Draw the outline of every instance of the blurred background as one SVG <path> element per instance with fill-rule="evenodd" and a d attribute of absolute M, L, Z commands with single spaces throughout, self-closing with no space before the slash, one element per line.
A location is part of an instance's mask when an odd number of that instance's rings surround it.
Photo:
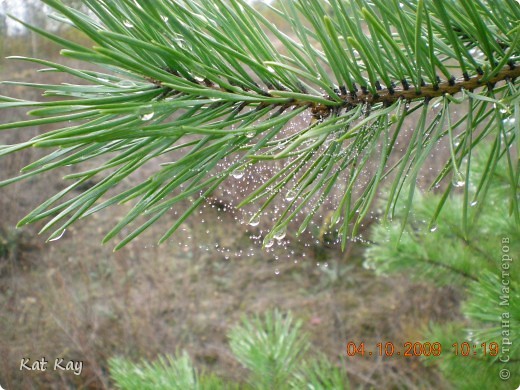
<path fill-rule="evenodd" d="M 261 249 L 262 238 L 269 226 L 270 217 L 267 213 L 255 227 L 247 224 L 252 210 L 237 210 L 235 206 L 251 182 L 263 181 L 273 167 L 266 166 L 229 180 L 168 242 L 159 247 L 154 243 L 173 221 L 164 218 L 117 253 L 112 252 L 114 242 L 101 246 L 101 239 L 131 206 L 115 207 L 77 223 L 55 241 L 49 242 L 37 232 L 44 224 L 15 229 L 16 222 L 43 201 L 68 185 L 62 178 L 68 171 L 50 172 L 0 189 L 0 385 L 7 389 L 74 388 L 104 389 L 112 387 L 107 364 L 109 357 L 122 356 L 135 361 L 186 350 L 196 366 L 231 380 L 240 381 L 246 371 L 233 357 L 229 348 L 227 334 L 243 315 L 260 314 L 277 308 L 301 320 L 315 351 L 324 354 L 335 364 L 345 369 L 353 388 L 442 388 L 445 381 L 434 366 L 428 366 L 419 358 L 346 357 L 345 350 L 348 341 L 370 345 L 388 341 L 397 345 L 421 339 L 421 329 L 433 322 L 449 321 L 459 317 L 459 292 L 451 286 L 437 287 L 426 282 L 413 282 L 405 275 L 378 276 L 364 265 L 364 252 L 370 245 L 370 229 L 377 217 L 377 209 L 366 221 L 358 239 L 349 241 L 346 251 L 342 252 L 333 234 L 327 231 L 328 213 L 335 208 L 335 196 L 331 197 L 303 237 L 294 237 L 290 231 L 270 248 Z M 87 38 L 67 26 L 49 18 L 49 9 L 37 0 L 2 0 L 0 4 L 0 79 L 52 83 L 72 82 L 59 73 L 37 73 L 41 67 L 26 61 L 6 60 L 11 55 L 35 57 L 83 68 L 88 66 L 60 57 L 58 47 L 6 17 L 7 12 L 31 24 L 84 44 L 89 44 Z M 20 361 L 24 356 L 32 360 L 59 357 L 84 361 L 84 369 L 80 376 L 58 371 L 35 372 L 19 371 Z M 16 176 L 22 167 L 44 155 L 46 150 L 27 150 L 0 159 L 0 180 Z M 51 127 L 0 131 L 0 144 L 21 142 Z M 40 90 L 0 84 L 0 94 L 34 100 L 42 99 Z M 0 124 L 25 118 L 23 110 L 0 111 Z M 284 29 L 284 19 L 264 8 L 268 17 Z M 155 167 L 150 166 L 131 179 L 138 181 L 147 177 Z M 431 165 L 421 178 L 427 181 L 441 166 Z M 63 1 L 81 10 L 81 1 Z M 435 153 L 446 154 L 446 148 L 440 144 Z M 183 211 L 184 204 L 171 211 L 174 215 Z"/>

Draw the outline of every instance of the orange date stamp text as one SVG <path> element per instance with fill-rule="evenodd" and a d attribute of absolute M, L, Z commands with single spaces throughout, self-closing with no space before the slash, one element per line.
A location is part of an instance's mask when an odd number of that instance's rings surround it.
<path fill-rule="evenodd" d="M 468 357 L 485 356 L 497 356 L 499 353 L 499 344 L 495 342 L 476 344 L 465 341 L 461 343 L 455 342 L 449 347 L 444 348 L 440 342 L 417 342 L 408 341 L 401 344 L 390 342 L 379 342 L 374 345 L 370 345 L 364 342 L 357 343 L 353 341 L 349 341 L 346 345 L 346 353 L 347 357 L 362 356 L 360 357 L 371 356 L 392 357 L 392 356 L 415 357 L 423 356 L 428 357 L 432 356 L 437 357 L 444 353 L 450 353 L 456 356 Z"/>

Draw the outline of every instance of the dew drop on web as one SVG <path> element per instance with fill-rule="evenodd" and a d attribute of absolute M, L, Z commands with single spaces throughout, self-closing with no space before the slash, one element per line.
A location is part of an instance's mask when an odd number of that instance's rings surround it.
<path fill-rule="evenodd" d="M 289 202 L 293 201 L 296 197 L 296 191 L 292 190 L 289 190 L 286 195 L 285 198 L 285 200 Z"/>
<path fill-rule="evenodd" d="M 240 179 L 244 177 L 244 170 L 242 169 L 237 169 L 239 170 L 235 170 L 232 174 L 232 176 L 236 179 Z"/>

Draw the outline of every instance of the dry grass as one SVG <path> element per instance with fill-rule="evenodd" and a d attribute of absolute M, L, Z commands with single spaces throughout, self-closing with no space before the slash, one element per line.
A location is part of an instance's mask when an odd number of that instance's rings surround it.
<path fill-rule="evenodd" d="M 392 341 L 397 345 L 420 337 L 418 329 L 429 321 L 449 318 L 457 307 L 445 304 L 455 296 L 451 291 L 411 284 L 404 278 L 375 278 L 372 273 L 362 268 L 359 250 L 355 250 L 347 264 L 339 263 L 344 275 L 336 280 L 316 265 L 311 253 L 297 253 L 290 259 L 275 259 L 257 248 L 252 256 L 235 256 L 225 251 L 205 250 L 205 246 L 226 245 L 233 251 L 250 243 L 241 225 L 220 224 L 208 234 L 203 224 L 191 222 L 175 237 L 176 241 L 157 248 L 152 243 L 153 230 L 114 255 L 108 247 L 98 247 L 99 232 L 112 216 L 107 215 L 69 230 L 62 239 L 42 248 L 38 262 L 28 269 L 17 268 L 3 276 L 0 306 L 5 326 L 0 332 L 1 377 L 8 388 L 110 388 L 105 362 L 110 356 L 121 355 L 135 359 L 152 359 L 158 354 L 173 353 L 179 349 L 187 349 L 199 367 L 238 381 L 243 377 L 242 370 L 233 359 L 227 346 L 226 333 L 244 314 L 261 313 L 274 308 L 291 312 L 302 319 L 315 347 L 346 368 L 355 384 L 378 387 L 382 384 L 418 388 L 439 381 L 437 374 L 416 359 L 405 358 L 373 359 L 358 357 L 342 360 L 347 340 L 374 346 L 379 342 Z M 51 371 L 30 374 L 16 370 L 22 357 L 38 359 L 43 356 L 81 360 L 86 363 L 81 377 Z M 214 221 L 217 210 L 206 209 L 203 217 Z M 338 252 L 328 253 L 332 264 Z"/>

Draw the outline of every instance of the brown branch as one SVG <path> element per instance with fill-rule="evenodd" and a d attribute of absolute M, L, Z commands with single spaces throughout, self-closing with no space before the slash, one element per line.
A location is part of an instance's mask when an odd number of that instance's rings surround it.
<path fill-rule="evenodd" d="M 390 105 L 400 99 L 410 101 L 421 99 L 430 99 L 447 94 L 453 95 L 460 92 L 464 89 L 470 91 L 485 86 L 493 88 L 496 83 L 509 79 L 513 80 L 520 76 L 520 66 L 510 65 L 503 69 L 494 76 L 485 82 L 483 81 L 484 75 L 478 74 L 472 77 L 467 76 L 462 78 L 457 79 L 453 78 L 449 81 L 441 82 L 436 85 L 425 85 L 417 89 L 409 87 L 407 83 L 403 81 L 403 87 L 399 88 L 389 88 L 383 89 L 374 94 L 368 92 L 365 87 L 362 91 L 354 93 L 343 93 L 338 96 L 344 101 L 343 107 L 353 107 L 362 104 L 373 105 L 379 103 Z M 327 117 L 334 109 L 326 104 L 310 104 L 313 115 L 322 118 Z"/>

